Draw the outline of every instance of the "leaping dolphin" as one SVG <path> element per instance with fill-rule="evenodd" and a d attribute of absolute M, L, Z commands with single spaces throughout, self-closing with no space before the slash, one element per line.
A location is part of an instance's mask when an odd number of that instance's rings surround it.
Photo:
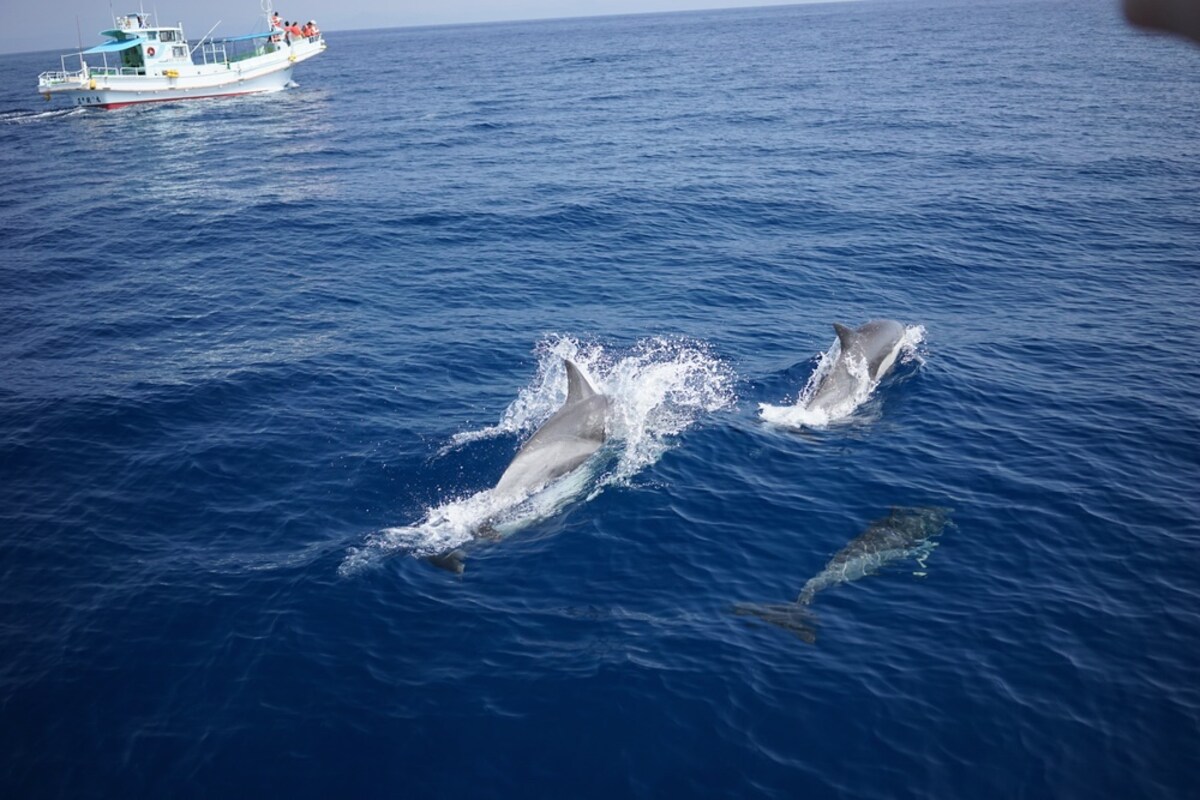
<path fill-rule="evenodd" d="M 941 534 L 949 521 L 949 509 L 935 507 L 905 508 L 895 507 L 886 518 L 872 522 L 867 529 L 834 555 L 820 572 L 805 583 L 795 602 L 778 604 L 736 604 L 733 613 L 742 616 L 753 616 L 789 631 L 808 643 L 813 643 L 816 637 L 815 620 L 809 608 L 816 594 L 820 591 L 874 574 L 891 562 L 904 558 L 914 558 L 921 567 L 937 543 L 930 540 Z"/>
<path fill-rule="evenodd" d="M 856 376 L 865 364 L 867 378 L 873 383 L 883 378 L 893 366 L 904 341 L 905 329 L 902 324 L 893 320 L 873 320 L 854 330 L 838 322 L 833 325 L 840 344 L 839 356 L 812 395 L 806 407 L 810 410 L 830 410 L 838 407 L 854 396 L 863 378 Z"/>
<path fill-rule="evenodd" d="M 565 404 L 547 420 L 521 448 L 501 477 L 493 491 L 497 494 L 515 496 L 528 494 L 577 468 L 602 446 L 606 439 L 606 425 L 609 402 L 607 397 L 597 392 L 572 361 L 564 360 L 568 381 L 568 395 Z"/>
<path fill-rule="evenodd" d="M 575 470 L 606 442 L 609 399 L 595 390 L 573 362 L 564 359 L 568 382 L 568 394 L 564 405 L 541 426 L 520 449 L 492 490 L 493 495 L 515 503 L 544 487 L 552 481 Z M 448 553 L 430 557 L 429 561 L 437 566 L 458 573 L 462 572 L 465 553 L 459 548 Z M 484 525 L 484 537 L 489 527 Z"/>

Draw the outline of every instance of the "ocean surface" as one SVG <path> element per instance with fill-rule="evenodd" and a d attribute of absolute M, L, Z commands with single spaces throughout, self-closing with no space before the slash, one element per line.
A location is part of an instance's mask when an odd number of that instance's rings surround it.
<path fill-rule="evenodd" d="M 336 33 L 284 94 L 111 111 L 54 109 L 35 93 L 37 73 L 58 67 L 58 52 L 0 58 L 0 797 L 843 798 L 1190 798 L 1200 782 L 1200 47 L 1130 30 L 1113 1 L 869 2 L 527 23 Z M 568 356 L 611 398 L 608 442 L 584 468 L 512 509 L 488 493 L 525 439 L 563 403 Z M 805 386 L 836 354 L 832 324 L 895 318 L 909 329 L 895 369 L 836 420 L 804 419 Z M 815 638 L 737 609 L 787 605 L 837 552 L 910 508 L 947 521 L 880 571 L 826 587 L 804 611 Z M 425 559 L 457 547 L 466 553 L 461 576 Z"/>

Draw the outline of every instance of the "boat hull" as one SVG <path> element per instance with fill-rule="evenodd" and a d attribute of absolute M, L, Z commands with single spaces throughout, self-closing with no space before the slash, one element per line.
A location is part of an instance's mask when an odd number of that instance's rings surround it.
<path fill-rule="evenodd" d="M 75 106 L 112 109 L 138 104 L 202 99 L 281 91 L 291 81 L 294 65 L 325 50 L 324 40 L 283 48 L 273 53 L 226 64 L 201 65 L 177 74 L 141 75 L 114 75 L 97 72 L 80 73 L 39 87 L 47 99 L 60 98 Z"/>
<path fill-rule="evenodd" d="M 142 84 L 135 86 L 113 86 L 115 79 L 107 82 L 97 81 L 94 89 L 85 86 L 69 92 L 74 96 L 68 99 L 76 106 L 112 109 L 145 103 L 206 99 L 283 90 L 291 79 L 293 64 L 289 64 L 264 75 L 221 82 L 208 82 L 175 80 L 170 84 L 157 86 Z"/>

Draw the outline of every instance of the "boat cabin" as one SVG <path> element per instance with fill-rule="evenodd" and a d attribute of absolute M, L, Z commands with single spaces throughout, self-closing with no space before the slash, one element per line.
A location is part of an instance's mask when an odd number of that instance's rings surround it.
<path fill-rule="evenodd" d="M 145 75 L 158 74 L 179 66 L 192 64 L 191 52 L 181 25 L 167 27 L 151 25 L 148 14 L 132 13 L 115 18 L 115 27 L 101 32 L 109 41 L 84 51 L 80 55 L 83 61 L 85 56 L 100 55 L 103 64 L 89 63 L 93 74 Z"/>

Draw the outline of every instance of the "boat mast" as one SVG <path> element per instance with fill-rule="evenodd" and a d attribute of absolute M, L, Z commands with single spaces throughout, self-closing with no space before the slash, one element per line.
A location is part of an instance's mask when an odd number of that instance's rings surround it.
<path fill-rule="evenodd" d="M 77 31 L 77 39 L 79 48 L 80 70 L 85 70 L 86 62 L 83 55 L 81 28 L 79 15 L 76 15 Z M 65 64 L 64 66 L 64 72 L 65 70 Z"/>

